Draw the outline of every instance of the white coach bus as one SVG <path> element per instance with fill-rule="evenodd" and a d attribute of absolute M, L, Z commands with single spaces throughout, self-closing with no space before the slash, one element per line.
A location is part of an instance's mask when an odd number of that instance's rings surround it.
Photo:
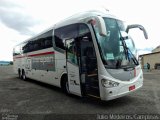
<path fill-rule="evenodd" d="M 137 52 L 134 43 L 133 39 L 128 35 L 128 31 L 132 28 L 138 28 L 143 31 L 144 35 L 146 39 L 148 38 L 147 34 L 143 26 L 135 24 L 133 25 L 124 26 L 124 22 L 112 15 L 107 11 L 87 11 L 89 12 L 80 13 L 73 16 L 56 24 L 51 28 L 40 34 L 15 46 L 13 52 L 14 66 L 14 70 L 21 79 L 29 78 L 49 84 L 57 86 L 62 88 L 62 90 L 69 94 L 74 94 L 80 96 L 90 96 L 98 98 L 102 100 L 109 100 L 117 98 L 128 94 L 142 87 L 143 83 L 143 74 L 139 63 L 137 59 Z"/>

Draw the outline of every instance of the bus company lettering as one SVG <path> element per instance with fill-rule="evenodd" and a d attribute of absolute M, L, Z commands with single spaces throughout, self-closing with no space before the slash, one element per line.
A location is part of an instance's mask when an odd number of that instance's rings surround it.
<path fill-rule="evenodd" d="M 43 56 L 41 57 L 36 57 L 32 58 L 32 69 L 41 70 L 46 70 L 46 69 L 50 71 L 55 71 L 55 63 L 54 56 Z"/>

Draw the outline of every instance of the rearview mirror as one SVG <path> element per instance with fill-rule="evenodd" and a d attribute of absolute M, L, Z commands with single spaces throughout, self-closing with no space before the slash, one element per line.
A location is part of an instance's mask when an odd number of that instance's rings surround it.
<path fill-rule="evenodd" d="M 99 30 L 99 34 L 102 36 L 107 36 L 107 32 L 105 23 L 103 18 L 99 16 L 97 16 L 98 26 Z"/>
<path fill-rule="evenodd" d="M 138 28 L 143 31 L 143 32 L 145 39 L 148 39 L 148 35 L 145 29 L 142 25 L 136 24 L 132 24 L 134 25 L 128 25 L 126 31 L 128 33 L 130 29 L 134 28 Z"/>
<path fill-rule="evenodd" d="M 106 27 L 104 20 L 101 16 L 95 16 L 97 17 L 88 18 L 87 20 L 90 24 L 95 25 L 97 25 L 98 31 L 98 33 L 102 36 L 107 36 L 107 32 Z"/>

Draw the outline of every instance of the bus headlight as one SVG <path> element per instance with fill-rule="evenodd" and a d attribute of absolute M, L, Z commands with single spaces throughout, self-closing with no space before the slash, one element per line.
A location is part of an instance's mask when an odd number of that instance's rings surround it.
<path fill-rule="evenodd" d="M 101 82 L 102 82 L 102 86 L 108 88 L 112 87 L 116 87 L 120 84 L 117 82 L 115 82 L 110 80 L 102 79 Z"/>

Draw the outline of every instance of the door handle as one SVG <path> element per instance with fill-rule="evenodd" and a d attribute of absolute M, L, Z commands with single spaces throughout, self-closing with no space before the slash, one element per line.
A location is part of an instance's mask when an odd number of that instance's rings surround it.
<path fill-rule="evenodd" d="M 71 77 L 75 77 L 75 75 L 71 75 Z"/>
<path fill-rule="evenodd" d="M 76 76 L 72 74 L 68 74 L 71 76 L 69 77 L 74 77 Z"/>
<path fill-rule="evenodd" d="M 76 83 L 75 79 L 74 82 L 75 85 L 79 85 L 80 84 Z"/>

